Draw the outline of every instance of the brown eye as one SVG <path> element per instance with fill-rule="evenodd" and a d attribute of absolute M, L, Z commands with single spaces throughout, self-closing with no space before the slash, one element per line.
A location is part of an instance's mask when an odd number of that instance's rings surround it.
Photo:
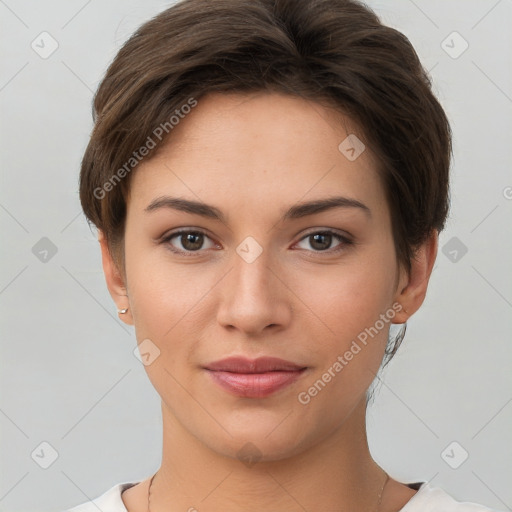
<path fill-rule="evenodd" d="M 302 246 L 301 248 L 315 252 L 335 252 L 343 249 L 352 243 L 347 237 L 333 231 L 316 231 L 308 234 L 302 238 L 299 244 L 306 242 L 309 247 Z M 339 240 L 339 243 L 333 247 L 332 246 L 334 240 Z"/>
<path fill-rule="evenodd" d="M 317 250 L 324 250 L 330 248 L 332 240 L 332 235 L 324 233 L 317 233 L 319 234 L 310 235 L 309 237 L 311 241 L 311 246 Z"/>
<path fill-rule="evenodd" d="M 167 244 L 173 252 L 185 254 L 190 253 L 199 252 L 203 249 L 213 248 L 215 245 L 205 233 L 195 230 L 182 230 L 167 235 L 162 242 Z M 205 247 L 205 242 L 209 241 L 210 245 Z"/>
<path fill-rule="evenodd" d="M 186 234 L 181 234 L 179 239 L 182 245 L 186 250 L 195 251 L 201 248 L 203 244 L 203 235 L 200 233 L 191 232 Z"/>

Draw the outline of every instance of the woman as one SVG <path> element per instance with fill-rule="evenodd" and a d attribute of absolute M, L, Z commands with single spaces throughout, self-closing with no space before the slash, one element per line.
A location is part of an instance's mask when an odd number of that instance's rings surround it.
<path fill-rule="evenodd" d="M 93 502 L 73 508 L 73 512 L 246 511 L 487 511 L 484 506 L 456 501 L 442 490 L 421 482 L 406 484 L 393 479 L 370 457 L 365 428 L 366 408 L 372 384 L 380 367 L 394 355 L 404 335 L 389 337 L 391 324 L 404 324 L 422 305 L 437 252 L 438 237 L 447 217 L 451 135 L 446 115 L 431 91 L 429 80 L 407 38 L 379 21 L 375 14 L 358 2 L 346 0 L 184 0 L 143 25 L 121 49 L 108 70 L 95 96 L 95 127 L 81 166 L 80 197 L 85 214 L 98 229 L 107 286 L 123 321 L 134 326 L 143 364 L 162 402 L 164 440 L 161 468 L 144 481 L 119 483 Z"/>

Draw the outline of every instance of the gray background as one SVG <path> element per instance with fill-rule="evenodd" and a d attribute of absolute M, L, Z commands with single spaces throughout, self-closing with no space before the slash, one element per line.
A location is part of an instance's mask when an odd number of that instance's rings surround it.
<path fill-rule="evenodd" d="M 1 65 L 0 69 L 1 147 L 0 221 L 2 232 L 2 267 L 0 276 L 1 338 L 1 395 L 0 400 L 1 456 L 0 511 L 59 511 L 97 496 L 116 483 L 144 479 L 158 469 L 161 447 L 161 420 L 159 398 L 147 378 L 142 365 L 133 354 L 136 344 L 132 330 L 121 323 L 105 286 L 97 243 L 80 210 L 77 188 L 78 167 L 91 127 L 91 98 L 107 65 L 123 42 L 138 25 L 170 4 L 156 1 L 0 0 Z M 511 140 L 512 125 L 511 0 L 369 1 L 386 23 L 407 34 L 433 78 L 435 90 L 453 125 L 455 154 L 452 178 L 452 209 L 424 307 L 410 320 L 404 346 L 386 371 L 368 418 L 370 448 L 377 461 L 395 478 L 407 482 L 427 480 L 462 500 L 479 502 L 503 511 L 512 507 L 511 467 L 512 385 L 511 373 L 512 291 L 510 214 L 512 209 Z M 30 47 L 33 40 L 39 44 L 44 30 L 60 45 L 53 54 L 44 59 Z M 465 42 L 451 32 L 457 31 L 470 47 L 457 57 Z M 470 455 L 456 470 L 449 466 L 461 463 L 465 449 Z M 45 52 L 51 49 L 51 40 L 44 39 Z"/>

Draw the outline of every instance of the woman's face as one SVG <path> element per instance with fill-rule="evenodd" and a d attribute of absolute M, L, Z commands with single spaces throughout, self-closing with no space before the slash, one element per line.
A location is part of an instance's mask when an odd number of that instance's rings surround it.
<path fill-rule="evenodd" d="M 368 149 L 356 144 L 337 116 L 318 104 L 278 94 L 238 95 L 208 95 L 174 128 L 169 141 L 154 158 L 141 162 L 132 176 L 125 236 L 125 269 L 130 321 L 135 325 L 137 341 L 147 354 L 147 374 L 162 399 L 166 421 L 197 439 L 216 452 L 234 457 L 250 441 L 265 460 L 279 459 L 302 451 L 335 432 L 362 402 L 382 360 L 390 324 L 401 321 L 397 299 L 408 278 L 398 270 L 386 197 Z M 277 357 L 306 370 L 268 373 L 260 376 L 208 370 L 212 363 L 234 355 L 248 358 Z M 301 204 L 342 197 L 336 207 L 301 209 Z M 179 229 L 193 233 L 176 235 Z M 177 198 L 188 203 L 172 203 Z"/>

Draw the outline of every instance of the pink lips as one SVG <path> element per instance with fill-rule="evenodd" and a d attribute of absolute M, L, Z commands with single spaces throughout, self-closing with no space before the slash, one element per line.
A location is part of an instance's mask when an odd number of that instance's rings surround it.
<path fill-rule="evenodd" d="M 231 357 L 207 365 L 205 369 L 209 372 L 215 382 L 227 391 L 237 396 L 251 398 L 263 398 L 289 385 L 300 377 L 307 368 L 278 358 L 270 357 L 262 357 L 252 360 L 242 357 Z"/>

